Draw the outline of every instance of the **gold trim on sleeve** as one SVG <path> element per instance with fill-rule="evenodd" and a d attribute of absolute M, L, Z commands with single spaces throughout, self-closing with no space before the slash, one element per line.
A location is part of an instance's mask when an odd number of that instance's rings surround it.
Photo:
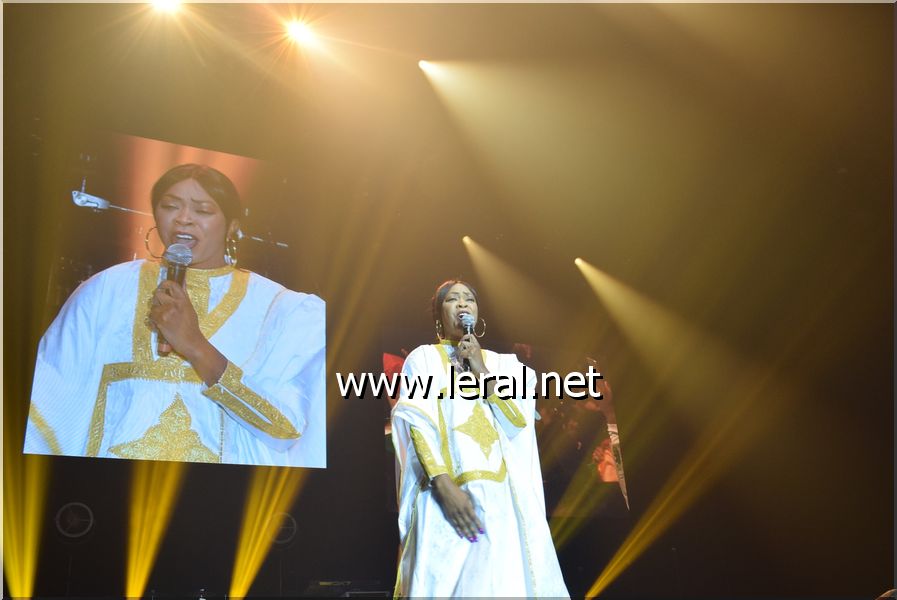
<path fill-rule="evenodd" d="M 287 418 L 269 402 L 242 383 L 242 370 L 232 363 L 228 361 L 226 368 L 218 383 L 202 392 L 205 395 L 229 410 L 248 424 L 277 439 L 298 439 L 301 435 Z"/>
<path fill-rule="evenodd" d="M 450 475 L 454 477 L 454 466 L 449 445 L 449 438 L 445 419 L 442 408 L 443 400 L 436 399 L 436 403 L 439 423 L 440 441 L 440 450 L 444 463 L 448 470 Z M 445 398 L 446 387 L 441 390 L 442 397 Z"/>
<path fill-rule="evenodd" d="M 32 401 L 29 412 L 29 418 L 46 442 L 52 453 L 58 455 L 62 455 L 62 450 L 54 431 L 39 411 Z"/>
<path fill-rule="evenodd" d="M 523 428 L 527 425 L 524 417 L 512 400 L 507 400 L 499 398 L 496 394 L 493 394 L 485 400 L 491 405 L 497 406 L 502 413 L 512 425 L 519 428 Z"/>
<path fill-rule="evenodd" d="M 422 434 L 415 427 L 410 427 L 410 434 L 414 448 L 420 462 L 423 466 L 428 477 L 432 479 L 438 475 L 447 473 L 448 472 L 445 466 L 437 464 L 433 454 Z"/>

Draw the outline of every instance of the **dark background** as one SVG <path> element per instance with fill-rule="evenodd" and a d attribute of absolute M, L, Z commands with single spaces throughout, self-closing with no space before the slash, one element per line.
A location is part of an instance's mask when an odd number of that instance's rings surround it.
<path fill-rule="evenodd" d="M 338 398 L 333 373 L 380 369 L 380 354 L 431 340 L 428 298 L 439 281 L 459 275 L 481 284 L 492 346 L 522 342 L 558 349 L 558 370 L 577 356 L 600 355 L 615 392 L 632 506 L 629 519 L 594 518 L 560 553 L 571 592 L 582 595 L 713 418 L 740 400 L 738 389 L 691 394 L 698 418 L 676 394 L 677 376 L 661 375 L 598 300 L 571 261 L 581 256 L 768 374 L 744 424 L 762 426 L 693 503 L 608 590 L 608 596 L 763 597 L 844 596 L 872 598 L 894 584 L 893 309 L 893 5 L 191 5 L 192 16 L 168 19 L 141 5 L 3 5 L 4 10 L 4 428 L 7 450 L 22 433 L 37 342 L 56 311 L 50 274 L 87 245 L 100 249 L 109 218 L 72 207 L 69 193 L 81 180 L 83 154 L 97 131 L 112 131 L 258 158 L 283 175 L 282 188 L 250 199 L 258 228 L 290 244 L 290 250 L 251 253 L 246 264 L 295 289 L 317 293 L 328 302 L 328 470 L 312 470 L 292 511 L 300 532 L 290 547 L 272 550 L 251 591 L 255 595 L 297 594 L 314 580 L 372 580 L 385 590 L 392 582 L 397 536 L 382 482 L 392 463 L 382 438 L 386 402 Z M 35 595 L 112 596 L 123 592 L 130 462 L 53 458 Z M 227 591 L 250 468 L 191 464 L 148 587 L 163 595 Z M 511 286 L 498 293 L 475 271 L 460 238 L 469 235 L 545 294 L 536 299 Z M 416 64 L 422 58 L 484 68 L 466 84 L 467 110 L 442 99 Z M 95 530 L 77 545 L 63 541 L 49 522 L 59 506 L 74 499 L 91 505 L 97 518 Z M 282 43 L 279 19 L 293 13 L 310 19 L 331 53 L 301 51 Z M 711 364 L 671 346 L 679 369 Z M 511 304 L 534 317 L 523 320 L 494 308 Z"/>

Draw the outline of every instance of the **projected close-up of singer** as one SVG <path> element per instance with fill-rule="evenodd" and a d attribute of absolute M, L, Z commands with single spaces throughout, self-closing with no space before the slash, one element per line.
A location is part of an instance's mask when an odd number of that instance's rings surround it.
<path fill-rule="evenodd" d="M 323 428 L 324 380 L 324 304 L 318 297 L 292 292 L 268 279 L 237 268 L 234 250 L 239 233 L 240 199 L 234 184 L 219 170 L 187 163 L 170 169 L 152 186 L 151 199 L 155 228 L 165 248 L 161 263 L 143 259 L 114 266 L 90 278 L 74 292 L 44 336 L 39 348 L 24 451 L 60 455 L 270 465 L 325 466 L 324 448 L 299 443 L 309 428 Z"/>

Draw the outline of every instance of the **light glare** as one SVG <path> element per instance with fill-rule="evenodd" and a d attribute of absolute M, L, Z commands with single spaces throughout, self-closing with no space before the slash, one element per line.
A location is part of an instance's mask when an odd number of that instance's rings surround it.
<path fill-rule="evenodd" d="M 174 13 L 178 11 L 181 3 L 177 0 L 154 0 L 152 3 L 155 8 L 160 11 L 168 13 Z"/>
<path fill-rule="evenodd" d="M 290 38 L 302 45 L 315 45 L 317 38 L 311 28 L 305 23 L 301 21 L 291 21 L 286 26 L 287 32 Z"/>

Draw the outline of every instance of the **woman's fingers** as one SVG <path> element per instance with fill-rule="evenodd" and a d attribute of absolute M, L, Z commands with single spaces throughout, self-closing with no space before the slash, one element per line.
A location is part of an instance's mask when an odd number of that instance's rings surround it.
<path fill-rule="evenodd" d="M 477 355 L 481 349 L 479 342 L 473 334 L 465 334 L 459 341 L 458 347 L 460 356 L 464 358 L 471 358 Z"/>
<path fill-rule="evenodd" d="M 171 297 L 180 300 L 186 299 L 187 295 L 183 287 L 175 281 L 163 280 L 159 285 L 156 292 L 162 291 Z"/>
<path fill-rule="evenodd" d="M 477 541 L 477 534 L 485 533 L 483 526 L 476 514 L 475 508 L 471 499 L 466 491 L 460 490 L 464 495 L 463 501 L 461 502 L 457 518 L 463 534 L 469 541 Z"/>
<path fill-rule="evenodd" d="M 455 517 L 455 528 L 458 533 L 472 542 L 476 541 L 479 528 L 476 524 L 476 516 L 471 507 L 462 507 Z"/>
<path fill-rule="evenodd" d="M 433 480 L 437 482 L 436 497 L 448 522 L 455 530 L 458 535 L 467 539 L 472 542 L 477 541 L 477 533 L 484 533 L 483 527 L 477 516 L 473 503 L 468 493 L 445 476 L 440 476 Z"/>

